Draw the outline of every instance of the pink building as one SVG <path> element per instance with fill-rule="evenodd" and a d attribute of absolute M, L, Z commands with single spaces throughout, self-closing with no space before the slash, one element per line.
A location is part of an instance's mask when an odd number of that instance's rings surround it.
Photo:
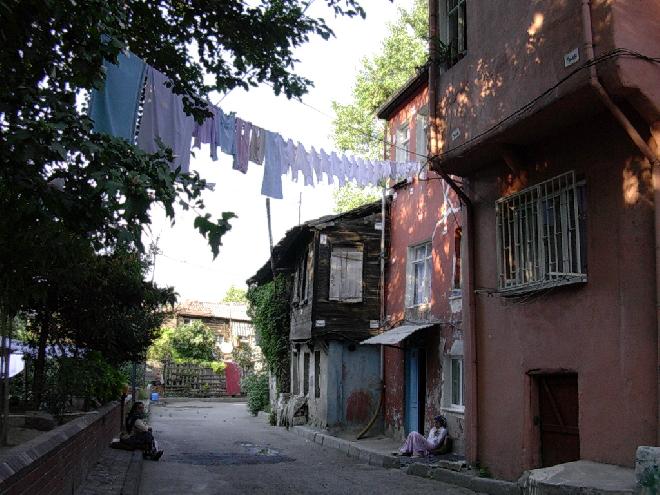
<path fill-rule="evenodd" d="M 463 318 L 466 390 L 465 437 L 467 458 L 489 468 L 495 476 L 513 480 L 527 469 L 581 459 L 633 467 L 637 446 L 658 444 L 658 327 L 660 211 L 658 207 L 660 120 L 660 3 L 656 0 L 510 1 L 432 0 L 430 4 L 430 33 L 447 43 L 448 49 L 432 54 L 429 97 L 433 170 L 463 178 L 462 190 L 470 200 L 463 216 Z M 388 296 L 388 313 L 400 315 L 401 301 Z M 405 241 L 396 242 L 395 225 L 392 234 L 393 258 L 401 255 Z M 435 203 L 413 214 L 437 218 Z M 393 292 L 398 280 L 394 275 L 387 286 Z M 410 222 L 411 242 L 418 227 Z M 441 291 L 439 305 L 447 307 Z"/>
<path fill-rule="evenodd" d="M 382 341 L 387 343 L 384 349 L 384 379 L 385 385 L 384 418 L 386 431 L 397 439 L 412 431 L 428 432 L 434 416 L 441 414 L 446 416 L 455 451 L 463 452 L 464 408 L 463 367 L 461 324 L 460 247 L 460 206 L 455 194 L 438 175 L 427 170 L 428 72 L 425 68 L 379 110 L 378 117 L 387 120 L 388 158 L 398 161 L 419 161 L 421 172 L 411 181 L 403 181 L 391 187 L 389 235 L 390 243 L 387 256 L 385 310 L 388 331 L 370 340 L 376 343 Z"/>

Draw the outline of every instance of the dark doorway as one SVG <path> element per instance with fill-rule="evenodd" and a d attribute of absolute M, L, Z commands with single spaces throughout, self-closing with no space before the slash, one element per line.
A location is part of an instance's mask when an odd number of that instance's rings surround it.
<path fill-rule="evenodd" d="M 539 402 L 539 417 L 541 457 L 541 463 L 543 467 L 579 460 L 580 456 L 579 426 L 578 385 L 577 373 L 559 373 L 557 374 L 541 374 L 536 377 L 538 386 Z"/>

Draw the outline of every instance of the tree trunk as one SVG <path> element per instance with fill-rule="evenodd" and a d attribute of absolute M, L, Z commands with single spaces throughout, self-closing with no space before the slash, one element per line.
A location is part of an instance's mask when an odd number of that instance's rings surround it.
<path fill-rule="evenodd" d="M 49 332 L 50 319 L 49 315 L 45 315 L 41 322 L 38 345 L 38 351 L 36 360 L 34 364 L 33 395 L 33 409 L 38 410 L 42 401 L 45 371 L 46 349 L 48 340 Z"/>

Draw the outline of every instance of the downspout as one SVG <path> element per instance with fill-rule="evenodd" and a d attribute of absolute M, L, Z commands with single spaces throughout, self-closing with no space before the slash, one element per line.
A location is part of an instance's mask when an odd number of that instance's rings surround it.
<path fill-rule="evenodd" d="M 380 312 L 379 316 L 380 320 L 380 328 L 383 329 L 385 325 L 385 263 L 386 251 L 385 253 L 386 215 L 387 184 L 383 184 L 381 206 L 381 228 L 380 251 Z M 356 436 L 357 441 L 364 437 L 376 421 L 384 405 L 385 386 L 384 375 L 384 346 L 380 344 L 380 385 L 379 402 L 374 414 L 364 429 Z M 388 130 L 386 125 L 383 142 L 384 150 L 384 159 L 388 158 L 387 149 L 387 138 Z"/>
<path fill-rule="evenodd" d="M 652 177 L 654 193 L 655 254 L 656 280 L 656 321 L 658 338 L 660 341 L 660 320 L 659 316 L 660 304 L 660 172 L 660 160 L 657 155 L 645 141 L 630 121 L 612 99 L 599 80 L 596 64 L 592 64 L 589 69 L 590 76 L 589 81 L 603 103 L 640 151 L 650 162 L 652 169 Z M 590 0 L 582 0 L 582 18 L 583 24 L 584 46 L 587 61 L 593 61 L 595 57 L 593 38 L 593 27 Z M 660 445 L 660 429 L 656 428 L 656 440 Z M 660 370 L 660 351 L 657 357 L 657 370 Z M 658 390 L 658 407 L 656 415 L 660 409 L 660 390 Z"/>
<path fill-rule="evenodd" d="M 465 342 L 464 353 L 464 360 L 466 367 L 466 400 L 465 411 L 466 433 L 466 457 L 469 463 L 475 463 L 478 458 L 478 368 L 476 332 L 476 309 L 474 275 L 474 246 L 473 207 L 470 198 L 442 168 L 439 162 L 440 147 L 439 142 L 438 96 L 439 74 L 439 4 L 437 0 L 429 0 L 429 52 L 430 58 L 428 92 L 429 96 L 429 158 L 433 167 L 458 196 L 463 204 L 463 224 L 466 256 L 462 259 L 463 295 L 464 300 L 462 324 Z"/>

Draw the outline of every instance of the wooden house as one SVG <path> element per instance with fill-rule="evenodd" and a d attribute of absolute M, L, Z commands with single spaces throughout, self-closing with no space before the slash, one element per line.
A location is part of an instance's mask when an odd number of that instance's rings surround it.
<path fill-rule="evenodd" d="M 291 394 L 306 396 L 309 422 L 321 427 L 344 426 L 364 426 L 378 406 L 381 382 L 379 350 L 371 346 L 356 345 L 378 332 L 381 315 L 381 280 L 382 206 L 379 202 L 363 206 L 342 214 L 322 217 L 292 228 L 273 249 L 272 258 L 248 283 L 263 283 L 274 271 L 292 276 L 290 343 L 291 347 Z"/>

